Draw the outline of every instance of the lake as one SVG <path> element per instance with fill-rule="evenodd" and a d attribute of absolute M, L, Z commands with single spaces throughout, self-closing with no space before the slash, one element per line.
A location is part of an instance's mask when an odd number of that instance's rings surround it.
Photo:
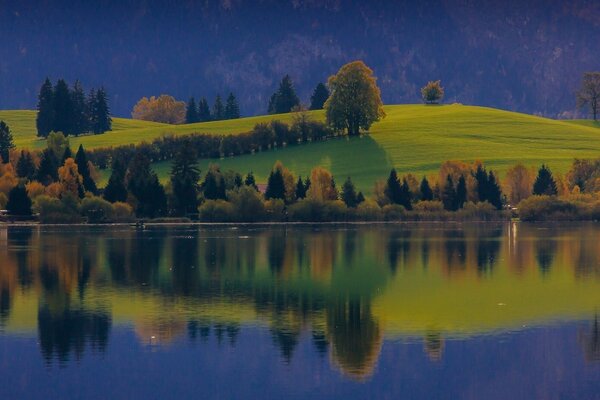
<path fill-rule="evenodd" d="M 276 399 L 600 399 L 600 224 L 531 225 L 519 223 L 487 224 L 260 226 L 236 227 L 181 226 L 136 228 L 130 227 L 0 227 L 0 399 L 84 398 L 88 399 L 245 398 Z"/>

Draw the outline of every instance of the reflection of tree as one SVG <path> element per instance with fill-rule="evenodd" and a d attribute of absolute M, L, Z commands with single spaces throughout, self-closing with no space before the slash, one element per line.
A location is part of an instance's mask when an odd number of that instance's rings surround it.
<path fill-rule="evenodd" d="M 502 231 L 498 229 L 491 230 L 491 237 L 480 238 L 477 242 L 477 268 L 479 273 L 488 273 L 492 271 L 500 250 L 500 238 Z"/>
<path fill-rule="evenodd" d="M 32 228 L 26 227 L 7 227 L 7 238 L 8 246 L 12 249 L 15 254 L 16 261 L 18 272 L 19 285 L 23 288 L 29 288 L 33 282 L 33 274 L 29 268 L 28 263 L 29 255 L 31 251 L 30 245 L 32 233 Z"/>
<path fill-rule="evenodd" d="M 9 289 L 6 287 L 0 287 L 0 327 L 2 327 L 9 316 L 11 308 L 11 295 Z"/>
<path fill-rule="evenodd" d="M 596 314 L 589 333 L 580 334 L 580 342 L 582 345 L 584 354 L 586 361 L 591 362 L 595 362 L 600 361 L 600 328 L 597 315 Z"/>
<path fill-rule="evenodd" d="M 542 274 L 548 273 L 552 265 L 555 256 L 556 250 L 556 243 L 552 241 L 547 238 L 537 239 L 535 246 L 537 263 L 540 270 Z"/>
<path fill-rule="evenodd" d="M 437 362 L 441 360 L 443 352 L 444 340 L 440 332 L 431 331 L 427 332 L 424 338 L 424 350 L 428 356 L 430 360 Z"/>
<path fill-rule="evenodd" d="M 387 247 L 388 261 L 392 272 L 396 271 L 398 266 L 398 262 L 401 256 L 403 264 L 405 266 L 409 258 L 410 248 L 410 241 L 411 231 L 403 229 L 404 230 L 394 230 L 389 236 L 387 243 Z"/>
<path fill-rule="evenodd" d="M 451 230 L 445 231 L 444 242 L 447 260 L 447 267 L 449 272 L 458 269 L 464 269 L 466 265 L 466 243 L 464 231 L 455 229 Z"/>
<path fill-rule="evenodd" d="M 269 266 L 272 272 L 277 274 L 282 271 L 285 259 L 286 243 L 286 236 L 278 234 L 281 232 L 275 232 L 270 235 L 268 242 L 268 254 Z"/>
<path fill-rule="evenodd" d="M 86 347 L 86 343 L 90 345 L 93 351 L 105 352 L 111 326 L 111 319 L 109 315 L 99 311 L 91 312 L 81 309 L 72 310 L 66 309 L 58 313 L 54 313 L 47 307 L 41 307 L 38 312 L 38 331 L 42 354 L 49 363 L 55 358 L 62 363 L 69 361 L 72 351 L 77 359 L 80 359 Z"/>
<path fill-rule="evenodd" d="M 332 347 L 332 359 L 340 368 L 343 372 L 357 379 L 364 379 L 373 373 L 381 347 L 383 335 L 378 323 L 374 320 L 368 302 L 357 298 L 346 299 L 341 298 L 327 305 L 327 327 L 328 337 Z"/>
<path fill-rule="evenodd" d="M 182 237 L 175 237 L 172 241 L 172 248 L 173 260 L 172 264 L 173 272 L 173 286 L 176 293 L 183 295 L 189 295 L 194 294 L 198 281 L 195 277 L 197 272 L 198 256 L 198 244 L 196 238 Z"/>

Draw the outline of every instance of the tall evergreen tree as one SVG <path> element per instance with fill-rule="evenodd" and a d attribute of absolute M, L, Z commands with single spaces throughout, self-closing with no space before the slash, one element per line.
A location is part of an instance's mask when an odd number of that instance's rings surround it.
<path fill-rule="evenodd" d="M 426 201 L 432 201 L 434 197 L 433 191 L 426 177 L 423 177 L 420 186 L 421 200 Z"/>
<path fill-rule="evenodd" d="M 486 169 L 482 165 L 478 165 L 476 171 L 474 175 L 477 185 L 477 189 L 478 199 L 481 202 L 487 201 L 489 197 L 489 178 Z"/>
<path fill-rule="evenodd" d="M 73 158 L 73 154 L 69 144 L 68 146 L 68 142 L 67 145 L 64 150 L 63 155 L 61 159 L 61 165 L 64 165 L 64 163 L 67 159 L 72 158 Z"/>
<path fill-rule="evenodd" d="M 319 83 L 315 88 L 311 97 L 311 101 L 310 110 L 320 110 L 324 108 L 324 105 L 330 94 L 328 89 L 323 83 Z"/>
<path fill-rule="evenodd" d="M 71 92 L 71 117 L 72 119 L 70 123 L 73 134 L 78 135 L 87 132 L 89 129 L 89 125 L 86 98 L 81 83 L 77 80 L 75 83 Z"/>
<path fill-rule="evenodd" d="M 295 195 L 298 200 L 303 199 L 306 197 L 307 192 L 307 188 L 305 184 L 303 182 L 301 176 L 299 176 L 296 186 Z"/>
<path fill-rule="evenodd" d="M 107 185 L 103 194 L 104 199 L 110 202 L 126 202 L 128 193 L 125 183 L 125 179 L 127 167 L 125 162 L 120 158 L 114 158 L 111 164 L 111 174 Z"/>
<path fill-rule="evenodd" d="M 270 102 L 268 111 L 270 114 L 289 113 L 292 109 L 300 104 L 300 102 L 295 90 L 291 77 L 289 75 L 285 75 L 280 83 L 278 90 L 272 95 Z"/>
<path fill-rule="evenodd" d="M 36 173 L 36 167 L 31 154 L 29 151 L 22 150 L 16 166 L 17 175 L 21 178 L 28 180 L 33 180 Z"/>
<path fill-rule="evenodd" d="M 137 217 L 143 217 L 154 218 L 165 214 L 167 207 L 166 195 L 163 187 L 160 183 L 157 175 L 151 168 L 150 159 L 139 151 L 134 157 L 129 167 L 128 180 L 128 189 L 137 200 L 136 213 Z"/>
<path fill-rule="evenodd" d="M 188 102 L 186 106 L 186 115 L 185 120 L 187 124 L 189 124 L 199 122 L 198 110 L 194 97 L 191 97 Z"/>
<path fill-rule="evenodd" d="M 58 181 L 58 175 L 59 161 L 52 150 L 47 148 L 42 151 L 40 158 L 40 164 L 36 176 L 36 180 L 46 186 L 53 182 Z"/>
<path fill-rule="evenodd" d="M 393 204 L 401 204 L 402 198 L 401 189 L 401 185 L 398 178 L 396 170 L 392 169 L 388 178 L 385 189 L 385 194 L 388 198 Z"/>
<path fill-rule="evenodd" d="M 54 122 L 52 130 L 56 132 L 61 132 L 66 136 L 73 133 L 73 108 L 70 89 L 65 80 L 59 78 L 54 88 L 54 107 L 55 113 Z"/>
<path fill-rule="evenodd" d="M 358 195 L 355 187 L 350 177 L 348 177 L 342 186 L 342 190 L 341 197 L 347 207 L 351 208 L 355 208 L 358 204 Z"/>
<path fill-rule="evenodd" d="M 225 115 L 225 119 L 235 119 L 240 118 L 240 110 L 238 102 L 236 98 L 233 93 L 230 93 L 226 101 L 225 112 L 224 110 Z"/>
<path fill-rule="evenodd" d="M 75 161 L 78 167 L 79 174 L 83 177 L 83 186 L 86 191 L 96 194 L 97 192 L 97 187 L 95 182 L 92 177 L 90 172 L 89 165 L 86 153 L 82 145 L 80 145 L 76 154 Z"/>
<path fill-rule="evenodd" d="M 226 184 L 223 175 L 218 167 L 214 166 L 210 166 L 205 177 L 204 181 L 202 185 L 202 189 L 204 194 L 204 198 L 210 200 L 226 199 Z"/>
<path fill-rule="evenodd" d="M 93 133 L 98 134 L 103 133 L 112 129 L 112 119 L 110 116 L 110 108 L 109 110 L 107 95 L 105 89 L 102 87 L 96 91 L 92 101 L 91 113 L 92 119 L 90 128 Z"/>
<path fill-rule="evenodd" d="M 453 180 L 450 174 L 449 174 L 443 189 L 442 198 L 444 209 L 450 211 L 457 211 L 456 204 L 457 204 L 456 197 L 456 192 Z"/>
<path fill-rule="evenodd" d="M 199 122 L 206 122 L 211 120 L 211 114 L 209 106 L 207 101 L 204 97 L 199 101 L 198 106 L 198 118 Z"/>
<path fill-rule="evenodd" d="M 45 137 L 53 130 L 55 113 L 54 106 L 54 93 L 52 84 L 47 77 L 40 89 L 38 98 L 36 122 L 37 132 L 37 136 L 41 137 Z"/>
<path fill-rule="evenodd" d="M 538 172 L 536 179 L 533 186 L 533 194 L 536 195 L 550 195 L 548 196 L 556 195 L 558 192 L 556 183 L 550 170 L 546 165 L 542 165 Z"/>
<path fill-rule="evenodd" d="M 212 119 L 216 121 L 223 120 L 225 117 L 225 109 L 220 95 L 217 95 L 213 106 Z"/>
<path fill-rule="evenodd" d="M 31 209 L 32 203 L 29 197 L 26 189 L 23 184 L 19 184 L 12 189 L 9 193 L 8 197 L 8 201 L 6 205 L 7 211 L 12 215 L 24 216 L 28 216 L 32 214 L 32 210 Z"/>
<path fill-rule="evenodd" d="M 493 205 L 496 209 L 501 210 L 503 205 L 502 202 L 502 192 L 499 183 L 496 178 L 494 173 L 490 170 L 488 178 L 488 197 L 487 201 Z"/>
<path fill-rule="evenodd" d="M 280 168 L 276 168 L 272 170 L 269 176 L 265 193 L 265 197 L 267 200 L 274 199 L 281 199 L 285 200 L 285 185 L 283 177 Z"/>
<path fill-rule="evenodd" d="M 412 205 L 411 201 L 412 195 L 406 178 L 403 178 L 402 184 L 400 187 L 399 198 L 399 202 L 397 203 L 401 205 L 407 210 L 412 210 Z"/>
<path fill-rule="evenodd" d="M 173 203 L 172 208 L 175 214 L 180 216 L 184 216 L 188 214 L 197 212 L 200 174 L 197 163 L 197 154 L 191 146 L 183 145 L 178 152 L 173 164 L 171 171 L 171 182 L 173 193 Z"/>
<path fill-rule="evenodd" d="M 258 190 L 258 188 L 256 184 L 255 178 L 252 171 L 248 173 L 244 181 L 244 184 L 253 188 L 256 190 Z"/>
<path fill-rule="evenodd" d="M 466 181 L 464 175 L 461 175 L 456 186 L 456 191 L 455 202 L 456 200 L 455 208 L 458 209 L 462 209 L 467 200 L 467 190 Z"/>
<path fill-rule="evenodd" d="M 6 164 L 9 162 L 10 150 L 15 148 L 12 134 L 8 125 L 4 121 L 0 120 L 0 156 L 2 160 L 2 163 Z"/>

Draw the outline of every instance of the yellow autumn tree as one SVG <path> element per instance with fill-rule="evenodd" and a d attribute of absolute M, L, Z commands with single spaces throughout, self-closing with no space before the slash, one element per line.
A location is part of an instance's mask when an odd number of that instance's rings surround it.
<path fill-rule="evenodd" d="M 314 167 L 311 172 L 311 184 L 307 194 L 308 198 L 320 201 L 329 201 L 338 199 L 338 193 L 335 187 L 333 177 L 329 171 L 321 167 Z"/>
<path fill-rule="evenodd" d="M 79 195 L 80 189 L 83 183 L 83 177 L 79 174 L 78 167 L 73 158 L 68 158 L 65 162 L 63 166 L 58 169 L 59 181 L 61 185 L 62 193 L 70 193 L 78 197 Z"/>
<path fill-rule="evenodd" d="M 18 184 L 18 179 L 14 171 L 13 165 L 9 163 L 7 164 L 2 164 L 0 167 L 0 193 L 3 193 L 8 196 L 9 192 Z"/>
<path fill-rule="evenodd" d="M 523 200 L 531 196 L 533 189 L 533 184 L 535 180 L 536 174 L 533 169 L 526 167 L 520 163 L 510 168 L 507 172 L 504 183 L 505 189 L 509 196 L 510 204 L 516 205 Z"/>
<path fill-rule="evenodd" d="M 163 94 L 158 97 L 153 96 L 149 98 L 143 96 L 134 107 L 132 113 L 132 117 L 135 119 L 173 124 L 182 124 L 185 120 L 186 107 L 185 102 L 177 100 L 171 96 Z"/>

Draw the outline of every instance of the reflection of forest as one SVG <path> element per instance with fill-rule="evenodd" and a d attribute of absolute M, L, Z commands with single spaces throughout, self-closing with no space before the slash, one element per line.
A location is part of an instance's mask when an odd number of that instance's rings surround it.
<path fill-rule="evenodd" d="M 192 228 L 166 228 L 149 230 L 85 228 L 76 230 L 41 228 L 0 228 L 0 330 L 37 330 L 44 358 L 66 362 L 72 356 L 79 359 L 86 349 L 101 351 L 107 347 L 112 325 L 119 320 L 134 323 L 137 336 L 143 344 L 164 345 L 187 334 L 188 340 L 205 340 L 212 334 L 220 344 L 234 346 L 244 323 L 266 323 L 285 363 L 291 361 L 302 334 L 310 335 L 316 351 L 329 354 L 333 364 L 357 380 L 372 374 L 385 336 L 395 330 L 421 336 L 428 356 L 434 362 L 443 356 L 444 336 L 453 332 L 437 318 L 442 315 L 460 325 L 451 313 L 464 311 L 451 301 L 436 298 L 452 282 L 474 288 L 490 282 L 512 287 L 527 275 L 540 282 L 566 274 L 571 290 L 577 291 L 572 278 L 581 282 L 600 275 L 600 253 L 597 246 L 600 228 L 540 228 L 524 225 L 430 227 L 425 225 L 412 228 L 397 226 L 349 229 L 277 228 L 249 230 Z M 595 359 L 599 346 L 586 336 L 586 356 Z M 468 321 L 495 326 L 473 310 Z M 23 321 L 27 310 L 37 306 L 37 320 Z M 546 299 L 547 289 L 537 294 L 532 288 L 533 301 Z M 575 298 L 575 308 L 587 306 L 587 298 Z M 523 319 L 535 314 L 538 310 L 524 310 Z M 468 296 L 452 287 L 451 296 Z M 394 328 L 406 322 L 415 323 L 407 328 Z M 23 299 L 20 306 L 15 305 L 16 296 Z M 507 322 L 499 320 L 497 329 Z M 472 297 L 481 295 L 474 289 Z M 480 315 L 490 314 L 483 308 Z"/>

